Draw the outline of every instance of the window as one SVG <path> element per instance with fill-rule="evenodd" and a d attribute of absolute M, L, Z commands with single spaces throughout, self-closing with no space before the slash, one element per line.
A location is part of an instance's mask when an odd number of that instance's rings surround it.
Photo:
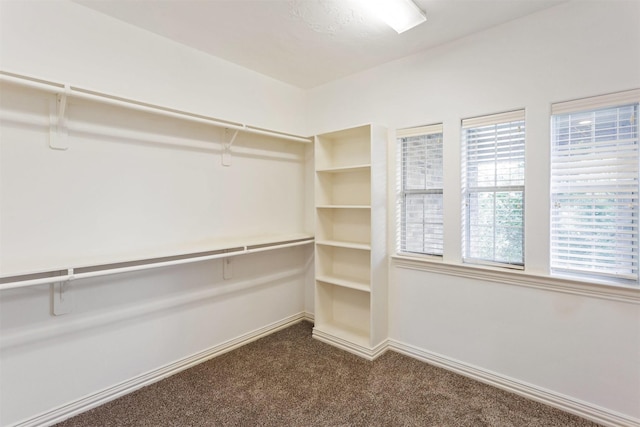
<path fill-rule="evenodd" d="M 400 227 L 399 246 L 399 252 L 415 253 L 441 256 L 443 252 L 443 139 L 442 125 L 435 125 L 401 130 L 397 132 L 401 161 L 400 197 L 399 222 Z"/>
<path fill-rule="evenodd" d="M 464 261 L 520 268 L 524 265 L 523 249 L 524 202 L 525 125 L 524 110 L 462 120 L 463 151 L 462 175 L 464 210 L 463 247 Z"/>
<path fill-rule="evenodd" d="M 551 269 L 554 274 L 569 273 L 621 281 L 637 281 L 638 277 L 639 152 L 638 97 L 640 90 L 552 105 L 551 192 Z"/>

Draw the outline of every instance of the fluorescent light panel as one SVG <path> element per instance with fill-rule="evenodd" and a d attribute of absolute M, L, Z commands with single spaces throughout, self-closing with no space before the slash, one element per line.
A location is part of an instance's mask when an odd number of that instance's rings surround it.
<path fill-rule="evenodd" d="M 426 14 L 411 0 L 366 0 L 361 2 L 368 7 L 373 13 L 390 26 L 398 33 L 404 32 L 426 21 Z"/>

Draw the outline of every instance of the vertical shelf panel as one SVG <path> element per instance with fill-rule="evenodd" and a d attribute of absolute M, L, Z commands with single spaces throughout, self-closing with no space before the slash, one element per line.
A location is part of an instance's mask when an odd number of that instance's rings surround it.
<path fill-rule="evenodd" d="M 372 235 L 371 248 L 371 329 L 371 344 L 374 348 L 388 339 L 388 267 L 387 244 L 387 228 L 388 224 L 387 217 L 387 160 L 388 144 L 396 141 L 390 142 L 386 128 L 378 126 L 371 126 L 371 149 L 370 154 L 372 163 L 371 178 L 371 231 Z"/>

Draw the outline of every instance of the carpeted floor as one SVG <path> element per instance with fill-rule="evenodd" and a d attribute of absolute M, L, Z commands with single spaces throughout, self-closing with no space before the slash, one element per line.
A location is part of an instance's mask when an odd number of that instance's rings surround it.
<path fill-rule="evenodd" d="M 96 426 L 519 426 L 593 426 L 597 424 L 393 352 L 387 352 L 372 363 L 311 338 L 311 323 L 302 322 L 211 360 L 61 423 L 57 427 Z"/>

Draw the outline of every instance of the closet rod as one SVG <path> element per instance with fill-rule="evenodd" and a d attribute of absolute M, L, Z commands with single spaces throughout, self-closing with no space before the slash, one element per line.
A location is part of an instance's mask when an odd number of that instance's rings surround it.
<path fill-rule="evenodd" d="M 231 122 L 174 109 L 124 98 L 118 97 L 103 93 L 88 90 L 77 87 L 47 81 L 31 77 L 0 70 L 0 81 L 35 89 L 58 95 L 64 95 L 75 98 L 89 100 L 139 111 L 146 112 L 189 121 L 256 134 L 265 135 L 288 140 L 305 143 L 310 143 L 312 139 L 264 129 L 235 122 Z"/>
<path fill-rule="evenodd" d="M 124 273 L 178 265 L 211 260 L 266 251 L 286 248 L 310 244 L 314 242 L 313 238 L 287 243 L 270 245 L 257 247 L 244 246 L 242 250 L 235 251 L 202 256 L 197 256 L 175 260 L 159 262 L 154 262 L 127 267 L 114 268 L 75 274 L 73 269 L 63 269 L 50 271 L 52 273 L 56 271 L 68 270 L 66 275 L 41 278 L 37 279 L 21 280 L 0 284 L 0 291 L 11 289 L 21 288 L 89 278 Z"/>

